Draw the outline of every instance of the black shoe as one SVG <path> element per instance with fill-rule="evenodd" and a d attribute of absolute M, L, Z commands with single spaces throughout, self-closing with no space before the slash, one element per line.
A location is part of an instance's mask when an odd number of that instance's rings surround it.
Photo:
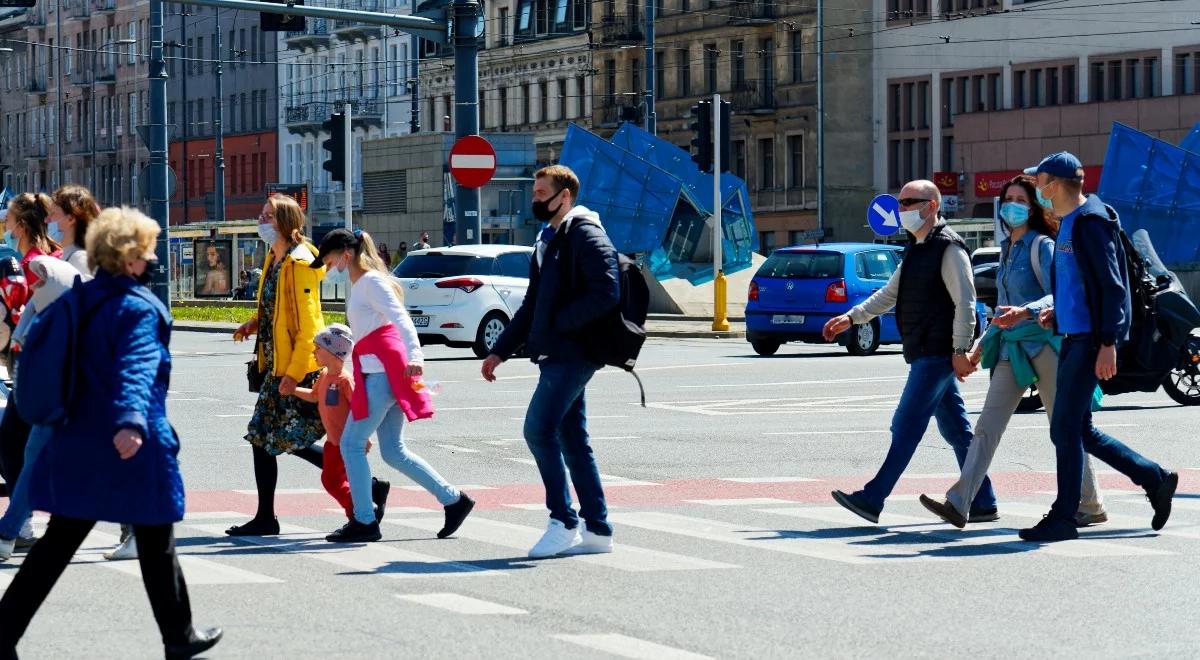
<path fill-rule="evenodd" d="M 222 639 L 223 631 L 218 627 L 205 630 L 192 632 L 190 641 L 182 644 L 166 645 L 165 650 L 166 660 L 184 660 L 189 659 L 212 648 Z"/>
<path fill-rule="evenodd" d="M 974 510 L 970 511 L 968 521 L 971 523 L 978 523 L 999 521 L 1000 517 L 997 508 L 993 507 L 994 508 Z"/>
<path fill-rule="evenodd" d="M 376 517 L 377 522 L 382 522 L 386 508 L 387 501 L 391 486 L 389 481 L 374 479 L 372 485 L 372 500 L 374 504 Z"/>
<path fill-rule="evenodd" d="M 11 648 L 0 649 L 0 660 L 18 660 L 18 656 L 15 647 L 9 647 Z"/>
<path fill-rule="evenodd" d="M 268 520 L 256 518 L 242 525 L 230 527 L 226 530 L 226 534 L 230 536 L 272 536 L 280 534 L 280 526 L 277 518 L 273 517 Z"/>
<path fill-rule="evenodd" d="M 831 493 L 833 498 L 842 506 L 873 524 L 877 524 L 880 512 L 869 505 L 861 495 L 857 493 L 847 494 L 839 490 L 836 490 Z"/>
<path fill-rule="evenodd" d="M 340 529 L 327 536 L 326 541 L 334 543 L 361 543 L 379 541 L 382 537 L 378 521 L 368 525 L 352 520 Z"/>
<path fill-rule="evenodd" d="M 463 492 L 458 501 L 445 507 L 445 526 L 436 534 L 439 539 L 447 538 L 456 532 L 465 520 L 474 507 L 476 502 Z"/>
<path fill-rule="evenodd" d="M 928 510 L 936 515 L 944 521 L 960 529 L 964 528 L 968 521 L 955 507 L 948 502 L 944 501 L 939 501 L 922 494 L 919 499 L 922 505 Z"/>
<path fill-rule="evenodd" d="M 1177 472 L 1169 472 L 1154 492 L 1147 491 L 1147 496 L 1155 512 L 1152 521 L 1152 529 L 1156 531 L 1161 530 L 1165 525 L 1171 513 L 1173 498 L 1178 486 L 1179 476 Z"/>
<path fill-rule="evenodd" d="M 1046 515 L 1041 521 L 1031 528 L 1019 530 L 1019 537 L 1023 540 L 1038 543 L 1047 543 L 1078 539 L 1078 530 L 1073 520 L 1062 520 Z"/>

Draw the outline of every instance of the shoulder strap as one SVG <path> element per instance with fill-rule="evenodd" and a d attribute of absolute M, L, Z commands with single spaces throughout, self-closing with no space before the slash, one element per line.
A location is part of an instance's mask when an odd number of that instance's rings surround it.
<path fill-rule="evenodd" d="M 1030 256 L 1036 279 L 1044 292 L 1049 292 L 1042 272 L 1040 252 L 1040 247 L 1044 241 L 1049 240 L 1047 236 L 1039 234 L 1037 239 L 1033 243 Z"/>

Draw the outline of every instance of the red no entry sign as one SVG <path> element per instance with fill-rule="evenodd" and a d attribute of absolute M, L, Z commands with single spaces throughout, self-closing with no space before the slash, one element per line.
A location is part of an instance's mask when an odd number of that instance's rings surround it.
<path fill-rule="evenodd" d="M 476 135 L 470 135 L 459 139 L 451 148 L 449 160 L 450 172 L 458 183 L 467 188 L 477 188 L 481 187 L 491 180 L 496 170 L 496 153 L 491 144 L 485 139 Z"/>

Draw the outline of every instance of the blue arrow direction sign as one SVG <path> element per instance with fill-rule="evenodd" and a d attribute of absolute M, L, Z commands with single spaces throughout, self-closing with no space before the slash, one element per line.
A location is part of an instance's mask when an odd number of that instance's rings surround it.
<path fill-rule="evenodd" d="M 887 194 L 882 194 L 873 199 L 867 209 L 867 221 L 872 230 L 880 236 L 888 236 L 894 234 L 900 230 L 899 215 L 899 202 L 894 196 Z"/>

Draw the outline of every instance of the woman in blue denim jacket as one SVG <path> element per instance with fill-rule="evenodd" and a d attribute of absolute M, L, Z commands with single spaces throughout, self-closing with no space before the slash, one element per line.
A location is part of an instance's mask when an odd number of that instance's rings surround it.
<path fill-rule="evenodd" d="M 991 381 L 960 478 L 947 492 L 945 501 L 939 501 L 922 494 L 921 501 L 931 512 L 961 529 L 968 522 L 967 511 L 988 470 L 1002 436 L 1022 397 L 1031 385 L 1036 384 L 1046 406 L 1047 416 L 1051 414 L 1057 387 L 1058 352 L 1062 340 L 1036 323 L 1039 311 L 1053 306 L 1050 275 L 1058 222 L 1036 202 L 1036 190 L 1028 178 L 1016 177 L 1002 191 L 1001 219 L 1007 237 L 1002 243 L 1001 261 L 997 275 L 998 303 L 996 319 L 979 341 L 971 361 L 991 370 Z M 1080 527 L 1105 522 L 1107 517 L 1089 461 L 1085 461 L 1082 500 L 1075 520 Z"/>

